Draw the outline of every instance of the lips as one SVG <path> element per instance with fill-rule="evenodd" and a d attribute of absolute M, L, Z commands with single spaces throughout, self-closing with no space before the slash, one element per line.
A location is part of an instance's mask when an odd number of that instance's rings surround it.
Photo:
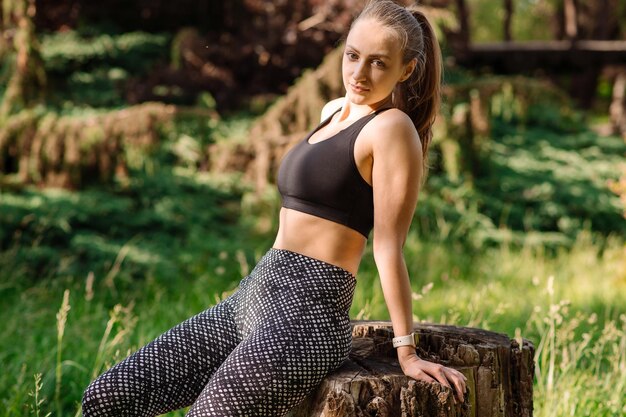
<path fill-rule="evenodd" d="M 357 93 L 361 93 L 369 91 L 369 89 L 361 86 L 356 85 L 351 83 L 350 86 L 353 91 Z"/>

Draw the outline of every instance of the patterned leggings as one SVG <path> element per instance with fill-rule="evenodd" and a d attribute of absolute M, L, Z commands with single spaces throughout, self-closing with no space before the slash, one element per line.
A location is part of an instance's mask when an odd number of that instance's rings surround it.
<path fill-rule="evenodd" d="M 154 416 L 191 405 L 187 416 L 283 416 L 347 358 L 351 345 L 351 336 L 348 312 L 352 301 L 355 279 L 351 273 L 339 267 L 288 250 L 270 249 L 250 274 L 243 279 L 237 291 L 220 303 L 178 325 L 109 370 L 91 383 L 84 393 L 83 404 L 83 417 Z"/>

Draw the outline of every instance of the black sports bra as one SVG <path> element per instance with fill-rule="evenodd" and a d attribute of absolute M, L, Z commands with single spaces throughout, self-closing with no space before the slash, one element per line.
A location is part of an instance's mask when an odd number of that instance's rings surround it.
<path fill-rule="evenodd" d="M 365 181 L 358 170 L 354 156 L 354 145 L 359 133 L 365 125 L 385 108 L 363 117 L 325 140 L 314 143 L 307 142 L 312 135 L 330 122 L 334 114 L 325 120 L 299 143 L 292 148 L 283 159 L 279 169 L 277 181 L 283 207 L 314 215 L 346 226 L 359 232 L 367 238 L 373 226 L 374 216 L 373 191 L 371 186 Z"/>

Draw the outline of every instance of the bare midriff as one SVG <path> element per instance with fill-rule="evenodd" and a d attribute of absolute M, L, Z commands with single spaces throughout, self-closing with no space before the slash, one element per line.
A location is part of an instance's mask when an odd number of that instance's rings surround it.
<path fill-rule="evenodd" d="M 276 239 L 273 245 L 274 248 L 288 250 L 338 266 L 356 275 L 366 243 L 366 238 L 360 233 L 341 224 L 312 215 L 283 207 L 280 212 L 280 221 Z"/>

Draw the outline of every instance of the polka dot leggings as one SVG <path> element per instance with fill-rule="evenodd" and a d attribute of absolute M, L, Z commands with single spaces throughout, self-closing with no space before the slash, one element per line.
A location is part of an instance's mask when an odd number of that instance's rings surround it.
<path fill-rule="evenodd" d="M 351 345 L 351 333 L 348 313 L 354 292 L 355 278 L 351 273 L 339 267 L 288 250 L 270 249 L 250 274 L 242 280 L 237 291 L 220 303 L 176 326 L 106 372 L 90 384 L 84 393 L 83 404 L 83 417 L 154 416 L 191 405 L 187 417 L 209 416 L 283 416 L 347 358 Z"/>

